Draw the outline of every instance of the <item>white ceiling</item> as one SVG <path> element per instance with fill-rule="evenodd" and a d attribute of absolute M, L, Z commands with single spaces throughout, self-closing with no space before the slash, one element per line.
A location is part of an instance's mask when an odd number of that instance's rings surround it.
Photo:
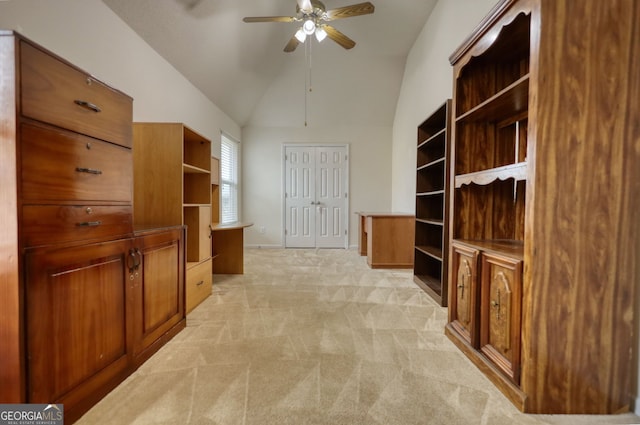
<path fill-rule="evenodd" d="M 293 23 L 243 23 L 244 16 L 295 16 L 297 0 L 102 0 L 152 47 L 197 87 L 214 103 L 240 125 L 294 126 L 301 123 L 304 108 L 305 78 L 307 70 L 304 45 L 300 45 L 292 54 L 282 50 L 300 24 Z M 311 67 L 312 99 L 307 102 L 317 124 L 348 122 L 364 125 L 391 126 L 407 55 L 423 27 L 437 0 L 371 0 L 375 7 L 374 14 L 333 21 L 332 25 L 357 43 L 353 49 L 346 50 L 327 38 L 320 44 L 313 40 L 311 52 Z M 363 0 L 323 0 L 327 10 L 357 3 Z"/>

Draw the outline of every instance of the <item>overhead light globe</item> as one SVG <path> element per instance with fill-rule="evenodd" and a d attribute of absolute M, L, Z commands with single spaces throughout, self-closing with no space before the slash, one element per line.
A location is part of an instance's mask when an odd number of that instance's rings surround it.
<path fill-rule="evenodd" d="M 305 40 L 307 35 L 304 31 L 303 28 L 299 28 L 295 34 L 295 38 L 301 43 L 304 43 Z"/>
<path fill-rule="evenodd" d="M 303 24 L 302 28 L 305 34 L 309 35 L 313 34 L 316 28 L 316 26 L 315 22 L 311 19 L 307 19 Z"/>
<path fill-rule="evenodd" d="M 326 38 L 327 34 L 323 27 L 321 26 L 320 26 L 316 28 L 315 35 L 318 42 L 321 42 Z"/>

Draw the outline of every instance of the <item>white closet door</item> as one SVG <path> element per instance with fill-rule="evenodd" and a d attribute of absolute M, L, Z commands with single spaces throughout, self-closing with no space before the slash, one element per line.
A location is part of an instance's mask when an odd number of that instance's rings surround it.
<path fill-rule="evenodd" d="M 318 147 L 316 151 L 316 247 L 325 248 L 343 248 L 347 246 L 345 241 L 347 236 L 346 227 L 347 196 L 346 179 L 346 163 L 347 159 L 345 147 Z"/>
<path fill-rule="evenodd" d="M 348 248 L 348 158 L 346 146 L 285 146 L 285 246 L 292 248 Z"/>
<path fill-rule="evenodd" d="M 316 242 L 315 203 L 315 149 L 307 147 L 286 147 L 285 158 L 286 163 L 285 172 L 285 247 L 291 247 L 304 248 L 315 247 Z"/>

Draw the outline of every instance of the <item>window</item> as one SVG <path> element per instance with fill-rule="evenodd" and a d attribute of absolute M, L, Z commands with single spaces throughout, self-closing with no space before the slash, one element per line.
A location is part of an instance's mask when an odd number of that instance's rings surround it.
<path fill-rule="evenodd" d="M 229 138 L 223 134 L 221 137 L 221 158 L 220 162 L 221 182 L 221 223 L 232 223 L 238 221 L 238 159 L 239 143 Z"/>

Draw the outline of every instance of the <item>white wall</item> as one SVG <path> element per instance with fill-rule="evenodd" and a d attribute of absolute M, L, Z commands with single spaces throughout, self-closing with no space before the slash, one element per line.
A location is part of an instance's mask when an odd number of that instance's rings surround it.
<path fill-rule="evenodd" d="M 411 50 L 408 57 L 394 121 L 393 132 L 392 187 L 392 209 L 399 211 L 415 212 L 415 176 L 417 133 L 417 126 L 448 98 L 452 96 L 453 82 L 452 69 L 448 58 L 495 5 L 498 0 L 439 0 L 422 31 Z"/>
<path fill-rule="evenodd" d="M 243 195 L 243 220 L 253 222 L 254 226 L 245 230 L 245 242 L 248 246 L 283 247 L 283 203 L 282 144 L 287 143 L 324 144 L 350 144 L 349 246 L 356 246 L 358 228 L 355 211 L 391 211 L 391 149 L 392 119 L 404 64 L 392 57 L 386 62 L 373 67 L 365 53 L 345 55 L 343 48 L 329 45 L 325 49 L 314 49 L 311 73 L 312 91 L 305 94 L 305 80 L 308 71 L 303 48 L 286 57 L 287 64 L 276 77 L 253 111 L 248 125 L 242 129 Z M 334 62 L 332 55 L 341 55 L 340 60 Z M 264 234 L 259 233 L 261 226 L 266 230 Z"/>
<path fill-rule="evenodd" d="M 352 248 L 357 244 L 357 233 L 358 227 L 355 211 L 389 211 L 391 204 L 391 127 L 332 126 L 320 127 L 302 127 L 243 127 L 242 159 L 243 165 L 243 220 L 253 222 L 255 226 L 245 229 L 245 242 L 248 246 L 279 247 L 284 246 L 283 233 L 283 143 L 326 144 L 348 144 L 350 150 L 349 243 Z M 259 232 L 261 227 L 265 228 L 264 235 Z"/>
<path fill-rule="evenodd" d="M 158 121 L 181 122 L 212 140 L 214 154 L 219 155 L 220 130 L 239 140 L 241 133 L 239 126 L 235 123 L 160 56 L 100 0 L 10 0 L 0 2 L 0 29 L 13 29 L 133 98 L 133 121 Z"/>
<path fill-rule="evenodd" d="M 452 97 L 453 85 L 452 69 L 447 58 L 459 46 L 497 2 L 497 0 L 439 0 L 408 56 L 393 127 L 392 206 L 393 210 L 415 211 L 415 175 L 417 126 L 448 98 Z M 640 399 L 637 394 L 640 380 L 640 367 L 638 363 L 638 354 L 640 350 L 640 314 L 636 313 L 635 328 L 636 348 L 633 358 L 635 378 L 632 383 L 632 397 L 635 404 L 635 413 L 640 415 Z M 640 301 L 637 301 L 636 312 L 640 311 Z"/>

